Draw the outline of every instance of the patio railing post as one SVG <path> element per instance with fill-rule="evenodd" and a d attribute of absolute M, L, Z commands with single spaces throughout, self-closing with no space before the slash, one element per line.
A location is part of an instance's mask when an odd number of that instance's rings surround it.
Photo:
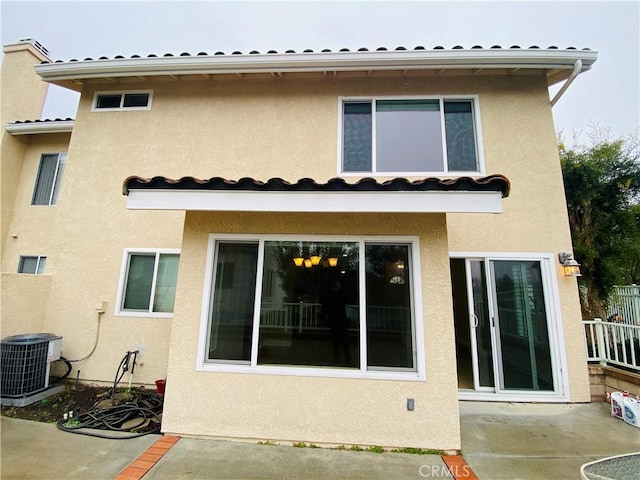
<path fill-rule="evenodd" d="M 604 330 L 604 326 L 601 318 L 595 317 L 594 319 L 595 323 L 596 333 L 597 355 L 600 365 L 606 365 L 606 350 Z"/>

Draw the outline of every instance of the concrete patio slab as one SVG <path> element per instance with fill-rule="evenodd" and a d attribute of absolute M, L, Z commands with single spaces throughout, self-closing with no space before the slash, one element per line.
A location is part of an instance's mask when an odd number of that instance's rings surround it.
<path fill-rule="evenodd" d="M 581 465 L 601 458 L 640 451 L 640 430 L 610 416 L 608 404 L 603 403 L 581 404 L 530 404 L 471 402 L 460 402 L 463 458 L 480 480 L 521 479 L 525 480 L 578 479 Z M 208 439 L 180 438 L 161 456 L 157 455 L 143 473 L 144 480 L 187 479 L 192 480 L 225 479 L 282 479 L 295 478 L 318 479 L 451 479 L 441 456 L 304 448 L 295 448 L 290 445 L 271 445 Z M 19 479 L 79 479 L 112 480 L 123 475 L 127 468 L 135 470 L 136 462 L 144 464 L 160 438 L 170 438 L 153 435 L 127 440 L 109 440 L 71 434 L 58 430 L 55 425 L 1 417 L 1 476 L 2 480 Z M 459 473 L 466 474 L 463 467 Z"/>
<path fill-rule="evenodd" d="M 60 430 L 53 424 L 1 417 L 0 426 L 1 467 L 0 474 L 2 480 L 25 479 L 112 480 L 134 459 L 158 439 L 161 435 L 148 435 L 134 439 L 120 440 L 110 440 L 68 433 Z"/>
<path fill-rule="evenodd" d="M 526 480 L 555 479 L 580 479 L 580 466 L 590 461 L 609 456 L 640 451 L 640 430 L 612 417 L 607 403 L 571 404 L 538 404 L 471 402 L 460 402 L 462 442 L 462 453 L 468 464 L 481 480 L 520 479 Z"/>

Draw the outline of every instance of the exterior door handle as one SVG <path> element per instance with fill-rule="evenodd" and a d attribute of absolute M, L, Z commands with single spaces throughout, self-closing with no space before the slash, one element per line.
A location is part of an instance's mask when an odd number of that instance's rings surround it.
<path fill-rule="evenodd" d="M 473 314 L 472 315 L 472 327 L 477 329 L 479 322 L 477 315 Z"/>

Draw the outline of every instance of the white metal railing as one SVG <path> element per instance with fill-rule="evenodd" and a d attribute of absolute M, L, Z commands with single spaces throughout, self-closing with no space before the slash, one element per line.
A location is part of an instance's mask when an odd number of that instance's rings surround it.
<path fill-rule="evenodd" d="M 274 328 L 287 330 L 295 330 L 299 332 L 326 328 L 328 327 L 322 319 L 322 303 L 307 303 L 263 302 L 261 306 L 260 319 L 260 328 Z M 405 330 L 410 313 L 410 309 L 403 307 L 386 307 L 368 306 L 367 311 L 367 331 L 384 331 L 399 332 Z M 359 307 L 355 305 L 346 305 L 346 313 L 349 330 L 359 330 Z"/>
<path fill-rule="evenodd" d="M 640 371 L 640 325 L 631 325 L 619 322 L 602 321 L 599 317 L 592 320 L 584 320 L 585 336 L 587 351 L 587 361 L 592 362 L 598 362 L 603 365 L 615 365 Z"/>
<path fill-rule="evenodd" d="M 628 285 L 624 286 L 614 286 L 613 290 L 607 301 L 607 316 L 609 321 L 613 320 L 630 325 L 640 325 L 640 285 Z"/>
<path fill-rule="evenodd" d="M 276 329 L 287 332 L 292 331 L 298 332 L 329 329 L 322 317 L 322 304 L 316 303 L 262 302 L 260 310 L 260 328 Z M 367 331 L 386 332 L 404 332 L 410 324 L 410 309 L 405 307 L 368 306 L 366 311 L 367 317 Z M 214 313 L 215 323 L 221 326 L 241 326 L 251 322 L 251 314 L 246 305 L 233 302 L 222 302 L 214 305 Z M 358 305 L 346 305 L 346 313 L 349 329 L 356 331 L 360 328 L 360 315 Z"/>

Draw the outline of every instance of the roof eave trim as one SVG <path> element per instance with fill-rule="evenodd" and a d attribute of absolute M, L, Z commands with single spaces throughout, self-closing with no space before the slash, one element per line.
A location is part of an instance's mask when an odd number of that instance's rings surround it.
<path fill-rule="evenodd" d="M 188 190 L 135 189 L 128 191 L 127 208 L 133 210 L 219 211 L 321 213 L 503 213 L 502 192 L 490 191 L 453 191 L 337 192 L 281 192 Z"/>
<path fill-rule="evenodd" d="M 37 134 L 60 133 L 71 133 L 74 125 L 74 121 L 53 121 L 51 122 L 41 122 L 15 123 L 7 124 L 5 128 L 8 133 L 12 135 L 28 135 Z"/>
<path fill-rule="evenodd" d="M 436 69 L 491 68 L 526 69 L 563 69 L 572 70 L 577 59 L 583 60 L 583 71 L 589 70 L 597 58 L 597 52 L 585 50 L 438 50 L 430 51 L 307 53 L 201 56 L 129 58 L 50 63 L 35 66 L 36 72 L 46 81 L 74 80 L 105 77 L 204 74 L 230 74 L 282 72 L 365 71 Z"/>

